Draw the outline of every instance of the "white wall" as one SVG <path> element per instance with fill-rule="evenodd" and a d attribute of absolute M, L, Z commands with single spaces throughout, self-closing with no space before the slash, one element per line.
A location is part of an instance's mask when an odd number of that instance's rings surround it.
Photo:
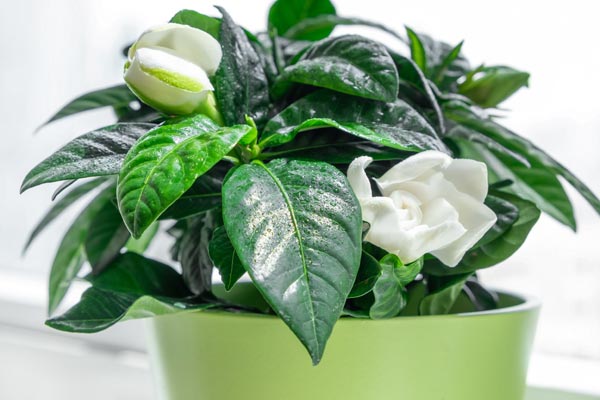
<path fill-rule="evenodd" d="M 3 0 L 0 7 L 0 267 L 46 273 L 62 230 L 67 226 L 67 220 L 56 223 L 33 247 L 26 259 L 21 258 L 20 250 L 29 231 L 48 206 L 53 187 L 36 188 L 19 197 L 18 190 L 22 178 L 30 168 L 70 138 L 106 123 L 111 113 L 100 111 L 53 124 L 34 136 L 31 132 L 64 103 L 82 92 L 120 82 L 123 62 L 119 50 L 149 26 L 164 22 L 180 8 L 192 8 L 212 13 L 209 1 L 77 0 Z M 600 35 L 595 2 L 580 0 L 566 2 L 486 1 L 472 2 L 461 0 L 447 2 L 428 0 L 406 2 L 339 0 L 337 4 L 339 14 L 377 20 L 401 31 L 403 23 L 453 43 L 466 39 L 463 49 L 474 65 L 482 62 L 507 64 L 531 72 L 531 88 L 521 92 L 504 107 L 515 110 L 506 121 L 507 125 L 542 145 L 600 193 L 600 112 L 597 94 L 600 90 L 600 54 L 597 41 Z M 576 235 L 548 218 L 543 218 L 521 251 L 506 264 L 484 274 L 485 280 L 497 286 L 536 294 L 543 298 L 545 305 L 538 340 L 538 350 L 600 358 L 600 219 L 573 191 L 569 191 L 576 205 L 580 232 Z M 236 20 L 252 31 L 265 26 L 267 0 L 218 2 L 227 8 Z M 367 30 L 359 30 L 387 41 L 389 37 Z M 28 287 L 16 289 L 25 293 Z"/>

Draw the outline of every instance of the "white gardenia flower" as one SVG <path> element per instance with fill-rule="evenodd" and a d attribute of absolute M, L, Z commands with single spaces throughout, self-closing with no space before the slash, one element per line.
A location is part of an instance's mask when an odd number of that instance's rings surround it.
<path fill-rule="evenodd" d="M 484 163 L 466 159 L 454 159 L 444 153 L 436 151 L 425 151 L 412 156 L 399 163 L 375 181 L 384 196 L 373 196 L 370 183 L 364 169 L 372 162 L 372 158 L 364 156 L 354 160 L 348 168 L 348 179 L 361 205 L 364 221 L 370 224 L 365 240 L 397 256 L 405 263 L 409 263 L 429 252 L 447 266 L 455 267 L 465 254 L 496 222 L 496 214 L 483 203 L 488 191 L 487 168 Z"/>
<path fill-rule="evenodd" d="M 186 25 L 169 23 L 146 31 L 130 48 L 124 74 L 125 82 L 141 101 L 159 110 L 169 114 L 188 114 L 201 111 L 205 108 L 214 108 L 213 87 L 208 77 L 215 73 L 221 60 L 222 52 L 219 42 L 206 32 Z"/>

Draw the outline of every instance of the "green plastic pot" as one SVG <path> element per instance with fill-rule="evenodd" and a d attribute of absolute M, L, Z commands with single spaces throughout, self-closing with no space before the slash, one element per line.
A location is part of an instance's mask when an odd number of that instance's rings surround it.
<path fill-rule="evenodd" d="M 499 310 L 434 316 L 400 317 L 384 320 L 340 319 L 334 329 L 321 363 L 314 368 L 306 351 L 283 322 L 272 316 L 253 314 L 238 314 L 214 311 L 192 312 L 154 318 L 148 322 L 150 351 L 159 399 L 164 400 L 415 400 L 520 400 L 524 398 L 526 373 L 539 310 L 537 301 L 501 292 Z M 238 299 L 252 293 L 251 285 L 239 285 L 229 296 Z"/>

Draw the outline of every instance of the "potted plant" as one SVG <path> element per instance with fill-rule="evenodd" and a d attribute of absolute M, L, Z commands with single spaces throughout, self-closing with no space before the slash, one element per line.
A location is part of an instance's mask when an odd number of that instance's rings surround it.
<path fill-rule="evenodd" d="M 63 182 L 54 193 L 55 203 L 30 236 L 26 248 L 46 226 L 84 195 L 94 192 L 93 198 L 75 219 L 60 244 L 49 277 L 49 327 L 71 332 L 94 333 L 123 320 L 149 317 L 150 347 L 160 395 L 166 399 L 448 399 L 521 399 L 538 309 L 534 300 L 485 288 L 477 279 L 477 271 L 503 262 L 521 246 L 542 211 L 575 230 L 574 211 L 558 177 L 564 178 L 600 213 L 600 200 L 568 170 L 535 145 L 497 122 L 498 105 L 528 83 L 529 74 L 504 66 L 471 66 L 461 53 L 462 42 L 452 46 L 406 28 L 406 37 L 374 22 L 338 16 L 330 0 L 303 1 L 277 0 L 270 9 L 268 30 L 255 35 L 238 26 L 222 7 L 218 18 L 183 9 L 169 23 L 146 31 L 127 51 L 123 84 L 86 94 L 65 105 L 49 122 L 98 107 L 112 107 L 119 121 L 74 139 L 35 167 L 25 178 L 21 191 L 46 183 Z M 365 25 L 382 30 L 406 45 L 406 55 L 394 52 L 381 43 L 358 35 L 330 36 L 337 25 Z M 55 313 L 74 279 L 81 276 L 91 284 L 78 303 L 61 315 Z M 143 255 L 152 241 L 171 240 L 171 266 Z M 211 282 L 215 267 L 223 282 Z"/>

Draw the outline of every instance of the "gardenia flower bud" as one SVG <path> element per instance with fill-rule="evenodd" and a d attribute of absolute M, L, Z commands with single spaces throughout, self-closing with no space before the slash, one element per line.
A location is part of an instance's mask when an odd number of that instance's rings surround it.
<path fill-rule="evenodd" d="M 371 185 L 364 169 L 372 162 L 372 158 L 364 156 L 354 160 L 348 168 L 348 179 L 361 205 L 364 220 L 371 225 L 364 240 L 398 256 L 405 263 L 409 263 L 429 252 L 447 266 L 455 267 L 465 254 L 495 223 L 497 218 L 494 212 L 483 203 L 488 191 L 487 168 L 485 164 L 474 160 L 454 159 L 439 151 L 425 151 L 410 157 L 399 163 L 375 181 L 384 196 L 372 196 Z"/>
<path fill-rule="evenodd" d="M 125 68 L 124 79 L 129 87 L 141 101 L 167 114 L 189 114 L 195 112 L 205 112 L 210 116 L 216 112 L 213 93 L 214 89 L 209 79 L 210 75 L 214 74 L 221 60 L 222 52 L 219 42 L 206 32 L 186 25 L 170 23 L 149 30 L 142 34 L 136 43 L 131 46 Z"/>

